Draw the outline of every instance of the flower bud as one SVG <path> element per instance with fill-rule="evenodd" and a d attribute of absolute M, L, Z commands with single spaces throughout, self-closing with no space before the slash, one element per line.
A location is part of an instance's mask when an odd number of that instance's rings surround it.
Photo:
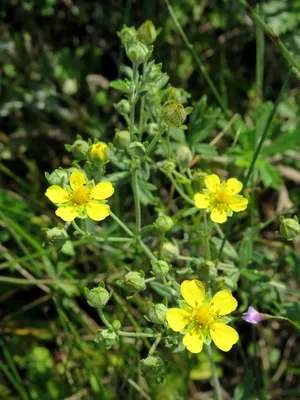
<path fill-rule="evenodd" d="M 157 276 L 159 278 L 163 277 L 167 275 L 170 269 L 168 263 L 162 260 L 154 261 L 153 259 L 151 262 L 152 267 L 152 271 L 156 277 Z"/>
<path fill-rule="evenodd" d="M 55 170 L 50 174 L 47 173 L 45 174 L 48 181 L 51 185 L 56 185 L 60 186 L 67 185 L 69 182 L 69 171 L 61 168 Z"/>
<path fill-rule="evenodd" d="M 139 142 L 132 142 L 127 148 L 127 150 L 128 154 L 132 157 L 141 158 L 145 155 L 146 151 L 146 150 L 143 144 Z"/>
<path fill-rule="evenodd" d="M 47 229 L 46 235 L 49 242 L 53 243 L 56 248 L 59 249 L 64 245 L 69 237 L 65 229 L 56 227 L 55 227 L 48 230 Z"/>
<path fill-rule="evenodd" d="M 249 305 L 247 312 L 245 313 L 243 313 L 242 318 L 247 322 L 252 324 L 256 324 L 261 321 L 270 317 L 268 316 L 270 315 L 259 313 L 254 307 L 250 306 Z"/>
<path fill-rule="evenodd" d="M 160 378 L 164 372 L 164 363 L 162 359 L 158 357 L 150 356 L 149 356 L 145 359 L 141 360 L 141 362 L 142 372 L 145 377 Z"/>
<path fill-rule="evenodd" d="M 137 31 L 137 38 L 143 43 L 147 45 L 154 43 L 160 31 L 160 30 L 157 31 L 152 21 L 148 20 L 142 24 Z"/>
<path fill-rule="evenodd" d="M 296 238 L 296 236 L 300 234 L 300 225 L 298 221 L 298 218 L 296 216 L 293 218 L 285 218 L 281 217 L 280 220 L 280 227 L 279 232 L 280 236 L 281 236 L 285 238 L 289 241 L 291 241 Z"/>
<path fill-rule="evenodd" d="M 217 270 L 215 265 L 214 262 L 210 261 L 206 261 L 202 263 L 201 263 L 198 268 L 197 271 L 199 280 L 204 281 L 210 281 L 216 279 L 217 275 Z"/>
<path fill-rule="evenodd" d="M 72 146 L 72 153 L 74 157 L 78 160 L 82 160 L 86 159 L 87 154 L 89 150 L 89 145 L 86 141 L 79 139 L 77 140 L 76 140 Z"/>
<path fill-rule="evenodd" d="M 151 55 L 152 51 L 153 48 L 149 46 L 149 47 L 142 43 L 137 41 L 129 46 L 130 47 L 126 46 L 126 52 L 128 57 L 132 62 L 134 64 L 139 64 L 143 63 L 148 60 Z"/>
<path fill-rule="evenodd" d="M 128 272 L 125 276 L 125 282 L 128 290 L 132 292 L 135 292 L 142 291 L 146 289 L 146 285 L 145 280 L 141 273 L 140 272 L 132 271 L 130 272 Z"/>
<path fill-rule="evenodd" d="M 94 144 L 93 144 L 90 150 L 89 155 L 91 160 L 95 162 L 96 160 L 96 162 L 101 160 L 103 162 L 107 161 L 107 157 L 108 147 L 104 142 L 98 142 Z"/>
<path fill-rule="evenodd" d="M 164 122 L 169 126 L 181 127 L 186 118 L 186 115 L 184 106 L 178 102 L 173 100 L 169 101 L 163 105 L 162 113 Z"/>
<path fill-rule="evenodd" d="M 114 105 L 117 110 L 121 115 L 125 115 L 129 114 L 130 110 L 130 104 L 128 100 L 123 99 L 118 102 L 118 103 Z"/>
<path fill-rule="evenodd" d="M 137 33 L 135 28 L 133 27 L 129 27 L 125 25 L 121 28 L 123 29 L 119 32 L 118 33 L 119 38 L 120 38 L 123 45 L 127 45 L 128 46 L 137 40 L 136 39 Z"/>
<path fill-rule="evenodd" d="M 102 344 L 106 349 L 110 349 L 113 345 L 117 344 L 119 340 L 118 334 L 114 331 L 111 329 L 106 329 L 102 330 L 98 330 L 98 335 L 95 339 L 95 342 Z"/>
<path fill-rule="evenodd" d="M 184 167 L 188 167 L 193 158 L 192 152 L 191 151 L 188 146 L 184 145 L 181 145 L 177 148 L 176 153 L 176 157 L 179 165 L 183 166 Z"/>
<path fill-rule="evenodd" d="M 149 309 L 148 314 L 149 320 L 154 323 L 158 324 L 162 324 L 165 322 L 166 318 L 166 314 L 168 310 L 168 309 L 164 304 L 160 303 L 156 304 L 149 302 L 148 303 Z"/>
<path fill-rule="evenodd" d="M 125 149 L 131 143 L 130 134 L 128 131 L 124 130 L 118 130 L 116 129 L 115 133 L 114 142 L 115 146 L 119 149 Z"/>
<path fill-rule="evenodd" d="M 90 290 L 88 288 L 84 288 L 87 299 L 87 302 L 91 307 L 98 308 L 102 309 L 106 304 L 109 300 L 110 296 L 108 292 L 104 287 L 99 286 Z"/>
<path fill-rule="evenodd" d="M 160 231 L 164 232 L 169 231 L 173 228 L 174 224 L 172 218 L 166 215 L 160 215 L 156 220 L 155 225 Z"/>
<path fill-rule="evenodd" d="M 148 134 L 151 136 L 156 136 L 159 132 L 159 125 L 156 123 L 149 123 L 147 127 Z"/>
<path fill-rule="evenodd" d="M 112 324 L 113 327 L 115 331 L 116 331 L 120 330 L 121 326 L 121 322 L 118 320 L 114 320 Z"/>
<path fill-rule="evenodd" d="M 170 242 L 165 242 L 162 247 L 162 254 L 165 259 L 167 262 L 171 262 L 175 260 L 179 255 L 179 248 Z"/>

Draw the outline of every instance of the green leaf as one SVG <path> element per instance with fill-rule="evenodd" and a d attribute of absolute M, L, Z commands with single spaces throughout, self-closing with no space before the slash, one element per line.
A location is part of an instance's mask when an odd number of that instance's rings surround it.
<path fill-rule="evenodd" d="M 195 145 L 195 151 L 201 155 L 201 156 L 208 157 L 213 157 L 218 155 L 218 153 L 215 147 L 205 143 L 199 143 Z"/>
<path fill-rule="evenodd" d="M 259 169 L 260 175 L 265 187 L 271 187 L 275 189 L 279 189 L 282 184 L 282 179 L 279 171 L 275 167 L 264 160 L 260 160 L 257 164 L 257 168 Z"/>

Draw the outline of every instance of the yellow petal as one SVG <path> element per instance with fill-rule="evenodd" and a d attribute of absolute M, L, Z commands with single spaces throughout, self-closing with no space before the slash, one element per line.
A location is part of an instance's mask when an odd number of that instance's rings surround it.
<path fill-rule="evenodd" d="M 211 220 L 214 222 L 219 223 L 223 223 L 227 221 L 227 214 L 225 210 L 224 209 L 215 207 L 212 211 L 210 215 Z"/>
<path fill-rule="evenodd" d="M 103 200 L 109 198 L 114 193 L 114 189 L 111 182 L 102 182 L 100 183 L 99 183 L 92 189 L 91 194 L 92 198 L 98 200 Z"/>
<path fill-rule="evenodd" d="M 209 207 L 209 200 L 208 196 L 204 195 L 205 194 L 196 193 L 194 197 L 195 205 L 197 208 L 201 209 L 205 209 Z"/>
<path fill-rule="evenodd" d="M 226 352 L 230 350 L 235 343 L 239 340 L 239 336 L 236 330 L 229 326 L 222 323 L 215 323 L 210 326 L 210 334 L 212 339 L 217 347 L 222 350 Z"/>
<path fill-rule="evenodd" d="M 190 313 L 181 309 L 177 308 L 169 308 L 166 315 L 166 319 L 167 321 L 169 326 L 173 331 L 178 332 L 182 331 L 189 323 L 190 321 Z"/>
<path fill-rule="evenodd" d="M 214 174 L 210 174 L 212 175 L 208 175 L 205 179 L 205 184 L 208 190 L 211 192 L 215 193 L 220 186 L 220 180 L 218 176 Z"/>
<path fill-rule="evenodd" d="M 230 195 L 235 195 L 239 193 L 242 190 L 243 186 L 242 182 L 241 182 L 235 178 L 231 178 L 227 180 L 225 184 L 225 189 L 229 196 Z"/>
<path fill-rule="evenodd" d="M 248 203 L 248 199 L 243 197 L 237 196 L 233 196 L 229 201 L 229 207 L 233 210 L 231 211 L 237 212 L 244 211 L 247 207 Z"/>
<path fill-rule="evenodd" d="M 55 214 L 64 220 L 64 221 L 69 222 L 74 220 L 78 215 L 78 207 L 74 206 L 68 206 L 66 207 L 61 207 L 56 210 Z"/>
<path fill-rule="evenodd" d="M 68 192 L 59 186 L 57 185 L 53 185 L 48 188 L 45 194 L 49 199 L 51 201 L 54 203 L 65 203 L 69 201 L 71 196 L 70 195 Z"/>
<path fill-rule="evenodd" d="M 181 294 L 184 299 L 190 306 L 194 308 L 195 307 L 203 302 L 205 294 L 205 289 L 203 285 L 200 281 L 196 280 L 186 280 L 182 282 L 181 287 Z"/>
<path fill-rule="evenodd" d="M 195 329 L 192 329 L 191 331 L 184 336 L 182 342 L 187 349 L 191 352 L 196 354 L 201 352 L 203 347 L 203 335 L 201 331 L 197 333 Z"/>
<path fill-rule="evenodd" d="M 70 185 L 73 191 L 81 187 L 85 184 L 87 183 L 85 175 L 80 171 L 75 171 L 74 173 L 73 171 L 70 177 Z"/>
<path fill-rule="evenodd" d="M 110 213 L 110 208 L 108 205 L 104 204 L 98 204 L 90 203 L 86 206 L 86 210 L 88 215 L 92 220 L 99 221 L 104 220 Z"/>
<path fill-rule="evenodd" d="M 217 292 L 213 298 L 212 299 L 209 306 L 209 310 L 219 315 L 226 315 L 232 312 L 236 309 L 238 304 L 236 299 L 233 297 L 231 292 L 227 290 L 222 290 L 218 292 Z"/>

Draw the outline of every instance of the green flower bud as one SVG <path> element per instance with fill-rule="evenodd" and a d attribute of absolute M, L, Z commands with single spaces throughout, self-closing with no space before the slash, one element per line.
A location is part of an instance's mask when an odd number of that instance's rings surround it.
<path fill-rule="evenodd" d="M 162 260 L 154 261 L 152 259 L 151 263 L 152 267 L 152 271 L 154 274 L 156 276 L 160 278 L 166 276 L 168 273 L 170 269 L 168 263 Z"/>
<path fill-rule="evenodd" d="M 210 281 L 216 279 L 217 275 L 217 271 L 216 267 L 214 263 L 210 261 L 205 261 L 199 265 L 198 270 L 197 268 L 198 278 L 202 281 Z"/>
<path fill-rule="evenodd" d="M 295 218 L 287 218 L 281 217 L 280 220 L 280 227 L 279 232 L 280 236 L 284 237 L 285 238 L 289 241 L 291 241 L 297 237 L 300 233 L 300 225 L 296 216 L 293 217 Z"/>
<path fill-rule="evenodd" d="M 141 273 L 140 272 L 132 271 L 125 275 L 125 282 L 128 290 L 132 292 L 136 292 L 145 290 L 146 289 L 146 285 L 145 280 Z"/>
<path fill-rule="evenodd" d="M 164 215 L 160 215 L 156 220 L 155 225 L 160 231 L 164 232 L 169 231 L 173 228 L 174 224 L 174 223 L 171 217 Z"/>
<path fill-rule="evenodd" d="M 141 158 L 145 155 L 146 151 L 146 150 L 143 144 L 139 142 L 132 142 L 127 148 L 128 155 L 129 153 L 131 157 Z"/>
<path fill-rule="evenodd" d="M 130 110 L 130 104 L 128 100 L 123 99 L 118 102 L 118 103 L 114 105 L 117 110 L 121 115 L 125 115 L 129 114 Z"/>
<path fill-rule="evenodd" d="M 160 30 L 157 31 L 152 21 L 148 20 L 142 24 L 137 31 L 137 36 L 138 40 L 139 40 L 147 45 L 154 43 L 160 31 Z"/>
<path fill-rule="evenodd" d="M 49 242 L 53 243 L 56 248 L 59 249 L 64 245 L 69 237 L 65 229 L 56 227 L 55 227 L 48 230 L 47 229 L 46 235 Z"/>
<path fill-rule="evenodd" d="M 128 27 L 125 24 L 120 32 L 118 32 L 119 39 L 120 38 L 123 45 L 125 45 L 130 46 L 134 41 L 135 43 L 136 39 L 137 33 L 135 28 L 133 27 Z"/>
<path fill-rule="evenodd" d="M 77 140 L 76 140 L 72 146 L 72 153 L 74 157 L 78 160 L 85 160 L 87 156 L 90 146 L 86 141 L 79 139 Z"/>
<path fill-rule="evenodd" d="M 192 152 L 191 151 L 188 146 L 184 145 L 180 145 L 177 149 L 176 151 L 176 155 L 179 166 L 180 165 L 184 167 L 188 167 L 193 158 Z"/>
<path fill-rule="evenodd" d="M 118 320 L 114 320 L 112 324 L 115 331 L 116 331 L 120 330 L 121 326 L 121 322 Z"/>
<path fill-rule="evenodd" d="M 109 300 L 110 296 L 107 290 L 103 287 L 99 286 L 90 290 L 88 288 L 84 288 L 87 299 L 87 302 L 91 307 L 98 308 L 102 309 L 106 304 Z"/>
<path fill-rule="evenodd" d="M 56 185 L 61 186 L 69 184 L 69 174 L 68 170 L 65 170 L 61 168 L 55 170 L 50 174 L 46 173 L 45 175 L 48 181 L 51 185 Z"/>
<path fill-rule="evenodd" d="M 128 57 L 132 62 L 134 64 L 139 64 L 143 63 L 148 60 L 152 53 L 153 48 L 154 47 L 150 46 L 149 47 L 144 44 L 140 42 L 136 42 L 127 47 L 126 45 L 126 52 Z"/>
<path fill-rule="evenodd" d="M 179 248 L 170 242 L 165 242 L 162 247 L 162 254 L 165 259 L 167 262 L 171 262 L 175 260 L 179 255 Z"/>
<path fill-rule="evenodd" d="M 148 303 L 149 307 L 148 316 L 150 321 L 157 324 L 164 324 L 164 323 L 166 319 L 166 314 L 168 310 L 168 309 L 164 304 L 160 303 L 156 304 L 150 302 Z"/>
<path fill-rule="evenodd" d="M 163 375 L 164 371 L 164 366 L 165 366 L 163 361 L 160 357 L 149 356 L 145 359 L 141 360 L 141 364 L 142 372 L 145 377 L 159 378 Z"/>
<path fill-rule="evenodd" d="M 184 109 L 183 105 L 176 101 L 172 100 L 169 101 L 163 105 L 162 112 L 163 119 L 165 123 L 169 126 L 182 127 L 182 125 L 186 118 L 185 107 Z"/>
<path fill-rule="evenodd" d="M 125 149 L 131 143 L 130 134 L 128 131 L 124 130 L 118 130 L 116 129 L 115 133 L 114 142 L 115 146 L 119 149 Z"/>
<path fill-rule="evenodd" d="M 169 84 L 168 84 L 167 88 L 164 91 L 162 98 L 162 103 L 169 102 L 167 101 L 174 100 L 182 104 L 183 103 L 185 103 L 191 96 L 190 94 L 183 89 L 181 88 L 176 88 Z"/>
<path fill-rule="evenodd" d="M 99 335 L 95 338 L 95 342 L 102 344 L 106 349 L 110 349 L 113 345 L 117 344 L 119 340 L 118 334 L 114 331 L 111 329 L 106 329 L 102 330 L 98 330 Z"/>
<path fill-rule="evenodd" d="M 151 136 L 156 136 L 159 132 L 159 125 L 156 123 L 149 123 L 147 127 L 148 134 Z"/>

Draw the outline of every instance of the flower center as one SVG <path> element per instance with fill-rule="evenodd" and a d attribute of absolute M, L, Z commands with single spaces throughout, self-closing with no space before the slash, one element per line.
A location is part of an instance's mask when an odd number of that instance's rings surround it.
<path fill-rule="evenodd" d="M 213 314 L 209 311 L 207 307 L 203 306 L 200 306 L 196 311 L 195 320 L 196 324 L 200 325 L 203 327 L 208 326 L 213 320 Z"/>
<path fill-rule="evenodd" d="M 74 193 L 73 194 L 73 203 L 78 205 L 82 205 L 88 203 L 90 199 L 89 193 L 87 191 L 84 187 L 79 187 L 81 188 L 76 189 Z"/>
<path fill-rule="evenodd" d="M 225 190 L 223 189 L 219 189 L 216 194 L 216 197 L 217 203 L 226 204 L 228 201 L 228 196 Z"/>

